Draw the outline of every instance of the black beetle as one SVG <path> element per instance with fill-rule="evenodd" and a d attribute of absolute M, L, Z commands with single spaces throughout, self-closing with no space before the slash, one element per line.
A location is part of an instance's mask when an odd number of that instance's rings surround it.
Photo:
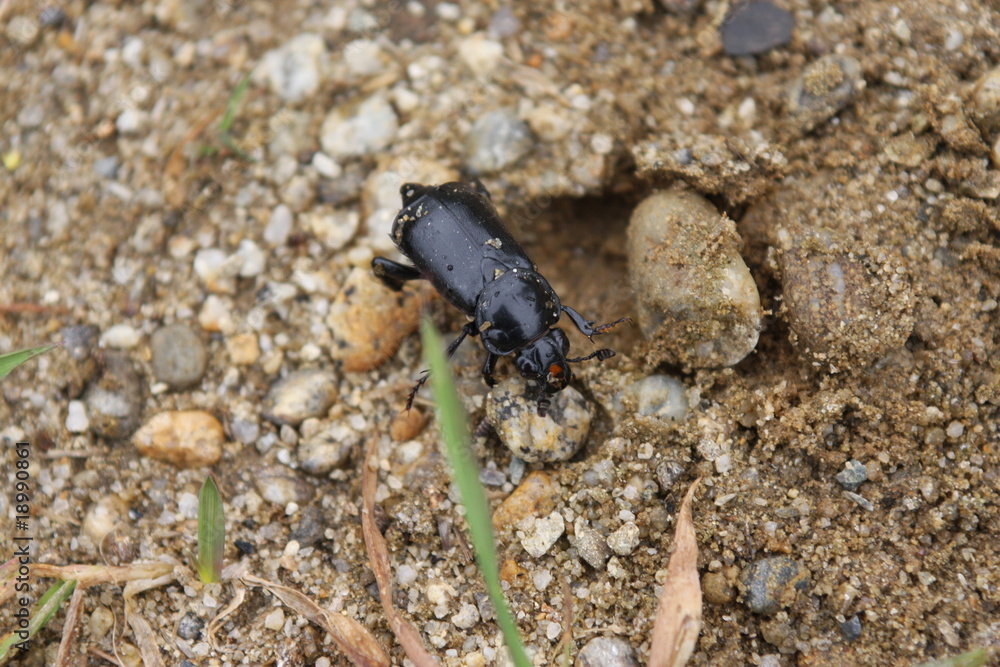
<path fill-rule="evenodd" d="M 527 255 L 505 228 L 484 186 L 477 181 L 473 185 L 457 182 L 434 186 L 406 183 L 401 188 L 403 208 L 395 218 L 391 233 L 394 243 L 415 266 L 406 265 L 378 256 L 372 260 L 373 273 L 390 288 L 398 291 L 406 280 L 428 279 L 446 300 L 472 318 L 447 349 L 450 357 L 466 337 L 479 335 L 488 354 L 481 371 L 488 386 L 496 384 L 493 373 L 498 357 L 511 355 L 522 376 L 537 381 L 544 391 L 537 408 L 543 417 L 550 404 L 547 397 L 565 388 L 574 377 L 568 365 L 594 358 L 603 360 L 615 355 L 612 349 L 601 349 L 585 357 L 567 358 L 570 344 L 565 333 L 555 325 L 564 312 L 583 334 L 591 338 L 629 318 L 598 326 L 564 304 Z M 408 409 L 426 376 L 418 382 L 407 401 Z"/>

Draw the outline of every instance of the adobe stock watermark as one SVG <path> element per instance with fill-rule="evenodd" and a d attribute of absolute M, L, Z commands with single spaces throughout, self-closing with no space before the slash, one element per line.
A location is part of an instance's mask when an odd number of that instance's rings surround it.
<path fill-rule="evenodd" d="M 13 645 L 26 652 L 30 645 L 30 634 L 29 630 L 31 598 L 28 594 L 30 587 L 30 571 L 31 561 L 30 546 L 34 539 L 31 528 L 32 503 L 30 469 L 31 444 L 26 441 L 18 441 L 15 445 L 14 482 L 11 491 L 11 505 L 14 510 L 13 534 L 11 540 L 15 547 L 11 560 L 17 562 L 17 571 L 14 582 L 16 608 L 13 614 L 17 627 L 14 634 L 19 641 Z"/>

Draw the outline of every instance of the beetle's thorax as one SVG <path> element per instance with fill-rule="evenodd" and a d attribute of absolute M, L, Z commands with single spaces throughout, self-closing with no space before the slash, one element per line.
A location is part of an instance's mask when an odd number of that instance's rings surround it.
<path fill-rule="evenodd" d="M 559 319 L 561 310 L 558 296 L 546 280 L 532 269 L 512 268 L 501 273 L 482 290 L 476 305 L 475 318 L 484 345 L 490 353 L 503 356 L 508 355 L 544 335 Z"/>

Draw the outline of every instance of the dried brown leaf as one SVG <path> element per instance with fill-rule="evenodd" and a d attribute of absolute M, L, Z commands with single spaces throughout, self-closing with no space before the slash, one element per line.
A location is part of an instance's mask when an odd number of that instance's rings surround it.
<path fill-rule="evenodd" d="M 77 587 L 87 588 L 98 584 L 111 583 L 119 584 L 124 582 L 138 580 L 155 580 L 172 574 L 174 568 L 174 564 L 163 562 L 148 562 L 146 563 L 135 563 L 125 566 L 85 565 L 67 565 L 63 566 L 39 563 L 32 566 L 32 576 L 39 578 L 51 578 L 63 580 L 77 579 Z"/>
<path fill-rule="evenodd" d="M 659 602 L 653 632 L 648 667 L 682 667 L 693 654 L 701 627 L 702 607 L 702 595 L 697 567 L 697 544 L 691 511 L 693 496 L 699 482 L 699 477 L 691 486 L 685 496 L 680 509 L 675 529 L 674 550 L 667 567 L 667 576 Z"/>
<path fill-rule="evenodd" d="M 388 657 L 378 644 L 371 633 L 355 620 L 341 614 L 332 612 L 320 606 L 299 591 L 252 575 L 248 574 L 241 579 L 246 585 L 263 587 L 289 607 L 319 626 L 331 635 L 338 646 L 352 662 L 360 667 L 389 667 L 390 663 Z"/>
<path fill-rule="evenodd" d="M 361 517 L 364 537 L 369 560 L 377 582 L 382 606 L 390 627 L 409 659 L 418 667 L 438 667 L 439 663 L 425 648 L 418 631 L 411 623 L 398 614 L 392 603 L 392 577 L 387 545 L 374 520 L 374 499 L 377 482 L 377 468 L 375 464 L 375 453 L 378 437 L 371 437 L 363 469 L 362 485 L 363 503 Z"/>
<path fill-rule="evenodd" d="M 74 590 L 68 605 L 60 643 L 55 663 L 56 667 L 69 667 L 71 663 L 71 654 L 82 611 L 82 603 L 85 589 L 78 585 Z"/>
<path fill-rule="evenodd" d="M 206 626 L 206 635 L 209 642 L 213 649 L 217 651 L 222 652 L 225 648 L 218 643 L 216 636 L 225 619 L 241 606 L 246 596 L 246 587 L 237 584 L 234 596 Z"/>

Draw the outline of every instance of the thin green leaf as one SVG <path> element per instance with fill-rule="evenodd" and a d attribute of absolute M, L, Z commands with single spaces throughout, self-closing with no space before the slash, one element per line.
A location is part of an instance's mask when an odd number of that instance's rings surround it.
<path fill-rule="evenodd" d="M 220 580 L 222 571 L 225 542 L 225 523 L 224 508 L 220 493 L 213 478 L 210 474 L 204 482 L 199 494 L 198 539 L 198 568 L 199 576 L 203 583 L 212 583 Z"/>
<path fill-rule="evenodd" d="M 988 664 L 991 657 L 991 653 L 988 649 L 980 648 L 955 656 L 925 663 L 920 667 L 982 667 Z"/>
<path fill-rule="evenodd" d="M 76 585 L 76 580 L 58 581 L 51 585 L 39 601 L 37 608 L 30 618 L 27 630 L 29 639 L 35 636 L 55 614 L 66 600 L 71 596 Z M 0 665 L 6 664 L 12 656 L 12 649 L 26 639 L 10 631 L 0 639 Z"/>
<path fill-rule="evenodd" d="M 12 352 L 0 355 L 0 380 L 7 376 L 13 369 L 30 359 L 46 352 L 57 346 L 53 344 Z"/>
<path fill-rule="evenodd" d="M 219 129 L 221 133 L 225 134 L 229 132 L 234 121 L 238 113 L 239 106 L 244 96 L 250 80 L 250 75 L 248 72 L 239 82 L 233 90 L 228 101 L 226 109 L 220 122 Z"/>
<path fill-rule="evenodd" d="M 479 470 L 471 450 L 471 438 L 465 412 L 456 392 L 440 336 L 430 321 L 425 318 L 421 326 L 424 355 L 431 374 L 431 382 L 446 449 L 454 480 L 458 487 L 466 510 L 466 518 L 475 555 L 497 615 L 497 619 L 516 667 L 531 667 L 532 663 L 527 655 L 516 624 L 505 600 L 500 582 L 499 569 L 490 513 L 484 490 L 479 480 Z"/>

